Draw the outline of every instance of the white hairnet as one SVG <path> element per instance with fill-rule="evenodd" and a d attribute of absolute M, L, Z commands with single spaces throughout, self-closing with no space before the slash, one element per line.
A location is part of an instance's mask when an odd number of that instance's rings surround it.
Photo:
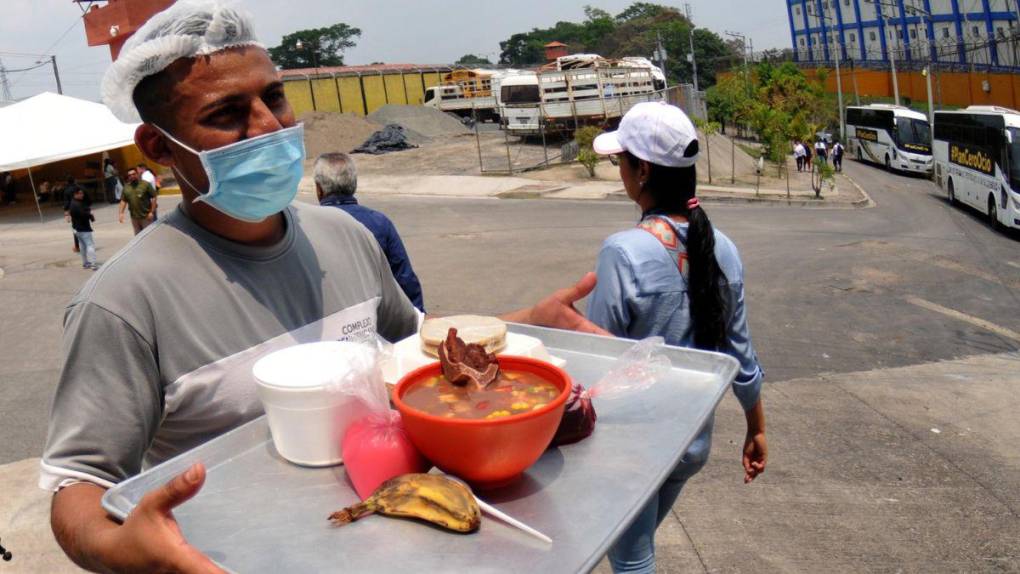
<path fill-rule="evenodd" d="M 177 59 L 211 54 L 228 48 L 249 45 L 264 47 L 257 41 L 250 16 L 234 2 L 221 0 L 179 0 L 169 8 L 156 14 L 126 41 L 118 58 L 105 73 L 101 87 L 102 100 L 122 122 L 133 123 L 141 120 L 132 98 L 134 89 L 143 78 L 160 72 Z"/>

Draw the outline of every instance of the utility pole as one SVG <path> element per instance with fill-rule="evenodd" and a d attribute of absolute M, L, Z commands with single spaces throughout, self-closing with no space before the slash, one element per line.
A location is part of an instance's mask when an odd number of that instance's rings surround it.
<path fill-rule="evenodd" d="M 745 83 L 748 88 L 750 97 L 750 80 L 748 68 L 747 39 L 745 35 L 738 33 L 729 31 L 725 31 L 726 35 L 740 40 L 743 54 Z"/>
<path fill-rule="evenodd" d="M 858 86 L 856 74 L 855 61 L 851 57 L 850 61 L 852 82 L 854 91 L 855 103 L 856 106 L 860 106 L 860 99 Z"/>
<path fill-rule="evenodd" d="M 694 45 L 694 25 L 692 17 L 692 12 L 690 3 L 685 3 L 685 9 L 687 18 L 691 25 L 689 34 L 690 48 L 690 61 L 692 65 L 693 73 L 693 83 L 695 93 L 699 92 L 697 66 Z"/>
<path fill-rule="evenodd" d="M 658 61 L 660 69 L 665 77 L 666 73 L 665 65 L 666 55 L 662 43 L 661 37 L 661 33 L 657 32 L 656 57 Z"/>
<path fill-rule="evenodd" d="M 840 39 L 835 48 L 835 52 L 834 56 L 837 85 L 837 100 L 839 120 L 839 130 L 840 140 L 843 141 L 845 137 L 844 106 L 843 105 L 843 92 L 842 88 L 840 62 L 842 54 L 842 30 L 838 23 L 834 23 Z M 823 13 L 819 16 L 830 23 L 834 21 L 825 13 L 823 7 Z M 831 38 L 831 29 L 829 33 Z"/>
<path fill-rule="evenodd" d="M 55 55 L 51 55 L 50 58 L 55 78 L 57 90 L 58 94 L 62 94 L 62 88 L 58 69 Z"/>
<path fill-rule="evenodd" d="M 0 101 L 8 102 L 13 100 L 6 72 L 6 69 L 0 60 Z"/>
<path fill-rule="evenodd" d="M 895 41 L 891 49 L 888 50 L 891 66 L 892 79 L 894 94 L 894 102 L 896 106 L 900 106 L 900 101 L 896 63 L 896 57 L 895 52 L 899 42 L 899 32 L 895 35 Z M 872 0 L 876 7 L 880 16 L 888 27 L 889 20 L 885 13 L 885 4 L 877 0 Z"/>

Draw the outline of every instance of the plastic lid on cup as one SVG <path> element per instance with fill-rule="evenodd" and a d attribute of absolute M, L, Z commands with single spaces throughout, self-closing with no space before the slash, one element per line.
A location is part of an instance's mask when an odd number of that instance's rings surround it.
<path fill-rule="evenodd" d="M 274 352 L 258 360 L 253 367 L 253 375 L 260 384 L 280 389 L 305 390 L 319 389 L 335 383 L 358 372 L 365 372 L 373 366 L 374 354 L 370 348 L 362 344 L 340 341 L 326 341 L 313 343 L 301 344 Z"/>

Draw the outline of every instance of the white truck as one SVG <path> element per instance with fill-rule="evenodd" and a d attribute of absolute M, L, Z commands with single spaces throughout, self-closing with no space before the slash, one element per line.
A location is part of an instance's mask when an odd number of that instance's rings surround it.
<path fill-rule="evenodd" d="M 557 59 L 556 68 L 504 77 L 500 84 L 499 109 L 503 128 L 511 135 L 526 136 L 560 131 L 569 132 L 586 125 L 614 126 L 624 114 L 637 103 L 664 100 L 665 78 L 661 71 L 643 58 L 631 58 L 620 60 L 608 60 L 592 54 L 580 54 Z"/>
<path fill-rule="evenodd" d="M 519 73 L 515 70 L 459 70 L 445 76 L 441 85 L 429 87 L 425 90 L 423 105 L 459 115 L 463 117 L 473 117 L 480 121 L 490 120 L 498 122 L 499 116 L 498 94 L 502 77 Z"/>

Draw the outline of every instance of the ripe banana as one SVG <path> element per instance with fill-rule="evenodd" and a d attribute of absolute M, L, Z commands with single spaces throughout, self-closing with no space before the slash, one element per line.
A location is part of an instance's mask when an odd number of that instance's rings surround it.
<path fill-rule="evenodd" d="M 462 483 L 443 476 L 417 473 L 401 475 L 384 483 L 365 501 L 333 513 L 329 518 L 334 524 L 343 525 L 375 512 L 390 516 L 415 518 L 427 521 L 457 532 L 472 532 L 478 529 L 481 519 L 480 510 L 470 489 Z"/>

